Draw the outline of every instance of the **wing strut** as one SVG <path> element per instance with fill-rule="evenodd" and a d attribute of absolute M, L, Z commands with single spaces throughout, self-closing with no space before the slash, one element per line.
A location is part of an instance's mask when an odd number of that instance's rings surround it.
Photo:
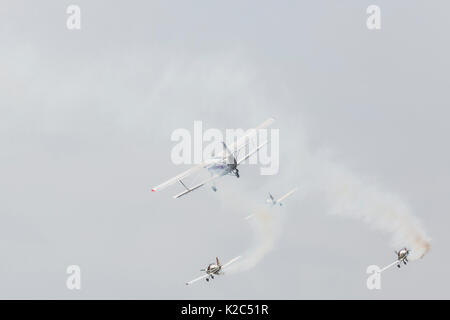
<path fill-rule="evenodd" d="M 180 181 L 187 190 L 184 191 L 172 197 L 174 198 L 178 198 L 197 189 L 201 187 L 205 184 L 211 182 L 216 179 L 222 176 L 220 175 L 215 175 L 210 178 L 206 180 L 191 188 L 189 188 L 186 186 Z"/>
<path fill-rule="evenodd" d="M 189 191 L 190 189 L 183 183 L 181 179 L 179 181 L 183 186 L 185 189 Z"/>

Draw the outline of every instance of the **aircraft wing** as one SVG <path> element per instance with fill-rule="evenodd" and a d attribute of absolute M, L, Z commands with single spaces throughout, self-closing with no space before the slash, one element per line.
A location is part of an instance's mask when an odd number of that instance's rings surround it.
<path fill-rule="evenodd" d="M 228 145 L 228 149 L 234 152 L 238 151 L 244 147 L 249 143 L 250 139 L 257 135 L 258 131 L 258 130 L 267 128 L 268 127 L 272 125 L 275 120 L 273 118 L 269 118 L 256 127 L 247 130 L 242 137 L 238 138 L 235 142 Z"/>
<path fill-rule="evenodd" d="M 380 273 L 388 269 L 393 266 L 398 264 L 399 263 L 401 262 L 398 260 L 397 260 L 392 263 L 386 266 L 380 270 Z"/>
<path fill-rule="evenodd" d="M 205 274 L 201 276 L 188 282 L 186 282 L 186 285 L 189 285 L 205 278 L 209 276 L 208 274 Z"/>
<path fill-rule="evenodd" d="M 205 166 L 204 162 L 193 167 L 174 177 L 165 182 L 164 182 L 157 186 L 152 188 L 152 192 L 155 192 L 163 189 L 175 183 L 180 181 L 182 179 L 189 176 L 195 172 L 199 170 Z"/>
<path fill-rule="evenodd" d="M 223 269 L 227 267 L 242 257 L 240 256 L 238 256 L 234 258 L 222 266 Z"/>
<path fill-rule="evenodd" d="M 291 195 L 295 192 L 296 192 L 298 188 L 294 188 L 294 189 L 290 191 L 286 194 L 284 195 L 276 201 L 278 203 L 285 199 Z"/>
<path fill-rule="evenodd" d="M 263 146 L 267 145 L 267 141 L 265 141 L 265 142 L 261 144 L 256 148 L 250 152 L 248 154 L 238 161 L 237 162 L 238 165 L 249 158 L 251 156 L 260 150 Z"/>
<path fill-rule="evenodd" d="M 275 121 L 273 118 L 269 118 L 258 126 L 256 128 L 247 130 L 243 136 L 239 138 L 236 142 L 229 145 L 227 149 L 237 151 L 246 146 L 251 138 L 256 135 L 259 129 L 263 129 L 268 127 Z M 152 192 L 157 192 L 155 191 L 161 190 L 171 185 L 192 174 L 205 166 L 205 163 L 201 163 L 172 178 L 165 182 L 164 182 L 157 186 L 152 188 Z M 218 156 L 224 156 L 224 151 L 228 152 L 228 150 L 223 150 Z M 186 194 L 187 193 L 183 193 L 178 196 Z M 195 187 L 200 187 L 199 185 Z"/>
<path fill-rule="evenodd" d="M 216 179 L 222 176 L 223 175 L 217 174 L 216 174 L 193 187 L 190 188 L 185 185 L 183 183 L 183 186 L 185 186 L 186 190 L 172 197 L 174 198 L 178 198 L 191 192 L 201 187 L 207 183 L 211 182 Z"/>

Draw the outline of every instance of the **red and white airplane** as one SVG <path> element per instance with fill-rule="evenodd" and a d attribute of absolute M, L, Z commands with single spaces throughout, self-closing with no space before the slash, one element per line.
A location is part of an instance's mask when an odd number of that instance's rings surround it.
<path fill-rule="evenodd" d="M 204 269 L 199 270 L 205 272 L 205 274 L 195 279 L 185 283 L 187 284 L 185 285 L 189 285 L 200 280 L 205 279 L 208 283 L 210 279 L 214 279 L 214 276 L 221 275 L 225 274 L 224 273 L 224 269 L 226 268 L 239 259 L 242 256 L 239 256 L 234 258 L 222 266 L 218 258 L 216 256 L 216 263 L 211 263 Z"/>
<path fill-rule="evenodd" d="M 395 253 L 397 256 L 397 260 L 385 267 L 381 269 L 380 273 L 386 270 L 395 265 L 399 268 L 401 267 L 401 263 L 404 263 L 402 264 L 406 265 L 408 261 L 408 257 L 411 251 L 405 247 L 406 248 L 402 248 L 399 252 L 395 251 Z"/>

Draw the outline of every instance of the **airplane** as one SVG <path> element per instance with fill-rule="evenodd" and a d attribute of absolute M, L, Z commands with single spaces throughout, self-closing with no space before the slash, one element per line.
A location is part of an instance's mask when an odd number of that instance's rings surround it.
<path fill-rule="evenodd" d="M 281 197 L 277 200 L 276 201 L 269 191 L 269 196 L 266 201 L 268 204 L 272 204 L 273 206 L 277 204 L 278 204 L 281 206 L 283 205 L 282 201 L 284 200 L 295 192 L 296 192 L 298 188 L 294 188 L 294 189 L 290 191 Z"/>
<path fill-rule="evenodd" d="M 395 251 L 395 253 L 397 256 L 397 260 L 380 270 L 380 273 L 386 270 L 395 265 L 397 265 L 398 268 L 400 268 L 402 261 L 405 266 L 407 264 L 408 260 L 407 258 L 411 251 L 406 248 L 404 248 L 399 251 Z"/>
<path fill-rule="evenodd" d="M 269 118 L 257 127 L 256 128 L 247 130 L 245 134 L 234 143 L 228 146 L 222 141 L 223 150 L 220 154 L 191 168 L 180 174 L 157 186 L 152 188 L 152 193 L 163 189 L 177 182 L 179 182 L 186 190 L 172 197 L 174 198 L 178 198 L 187 194 L 199 188 L 208 183 L 213 183 L 212 188 L 213 191 L 218 191 L 214 182 L 217 179 L 226 175 L 231 175 L 237 178 L 240 177 L 238 166 L 244 161 L 257 152 L 268 143 L 266 141 L 258 146 L 253 150 L 249 152 L 242 158 L 238 160 L 237 155 L 239 151 L 250 143 L 250 139 L 257 135 L 258 130 L 266 128 L 270 126 L 274 122 L 274 118 Z M 211 177 L 190 188 L 181 180 L 200 170 L 201 169 L 206 169 L 210 172 Z"/>
<path fill-rule="evenodd" d="M 234 258 L 222 266 L 217 256 L 216 259 L 216 263 L 211 263 L 204 269 L 199 270 L 205 272 L 205 274 L 195 279 L 185 283 L 187 284 L 185 285 L 189 285 L 200 280 L 205 279 L 208 283 L 210 279 L 214 279 L 214 276 L 220 275 L 224 274 L 223 270 L 230 265 L 236 261 L 242 257 L 240 256 Z"/>
<path fill-rule="evenodd" d="M 272 206 L 274 206 L 278 204 L 281 206 L 283 206 L 283 202 L 282 201 L 289 197 L 291 195 L 295 192 L 296 192 L 298 188 L 295 188 L 293 189 L 278 199 L 276 201 L 275 199 L 271 194 L 269 191 L 269 196 L 266 201 L 266 203 Z M 245 216 L 245 220 L 248 220 L 257 214 L 258 213 L 253 213 L 246 217 Z"/>
<path fill-rule="evenodd" d="M 409 251 L 406 247 L 397 252 L 396 250 L 395 252 L 397 255 L 397 267 L 400 268 L 400 265 L 402 261 L 405 266 L 407 264 L 408 260 L 407 258 L 410 252 L 410 249 Z"/>

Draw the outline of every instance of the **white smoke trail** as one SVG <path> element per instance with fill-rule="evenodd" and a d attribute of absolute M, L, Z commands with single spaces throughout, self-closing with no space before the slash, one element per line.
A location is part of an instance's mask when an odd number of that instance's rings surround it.
<path fill-rule="evenodd" d="M 253 210 L 251 219 L 248 220 L 253 232 L 253 244 L 247 252 L 243 254 L 243 258 L 235 265 L 229 268 L 228 272 L 241 272 L 250 270 L 254 267 L 275 247 L 277 239 L 281 233 L 281 225 L 280 212 L 274 212 L 273 208 L 262 208 L 264 207 Z"/>
<path fill-rule="evenodd" d="M 419 221 L 413 214 L 408 205 L 398 196 L 386 191 L 381 190 L 374 182 L 365 181 L 349 170 L 336 164 L 327 156 L 323 154 L 312 155 L 311 153 L 303 152 L 307 156 L 309 165 L 303 166 L 305 177 L 308 176 L 310 191 L 315 192 L 326 200 L 332 214 L 360 219 L 372 227 L 383 232 L 391 234 L 391 245 L 397 250 L 403 247 L 408 247 L 411 251 L 410 259 L 414 260 L 422 257 L 430 250 L 430 241 Z"/>
<path fill-rule="evenodd" d="M 222 204 L 229 208 L 227 212 L 234 212 L 240 215 L 240 219 L 251 228 L 252 242 L 248 248 L 242 253 L 239 253 L 243 257 L 226 269 L 226 273 L 231 273 L 247 271 L 256 266 L 274 248 L 282 230 L 282 215 L 284 210 L 279 210 L 278 206 L 260 205 L 255 206 L 255 203 L 265 202 L 261 195 L 252 196 L 251 192 L 232 190 L 228 190 L 225 192 L 220 193 Z M 252 215 L 247 221 L 244 217 L 248 214 Z"/>
<path fill-rule="evenodd" d="M 415 217 L 406 202 L 398 196 L 382 189 L 374 182 L 360 177 L 343 166 L 336 164 L 327 153 L 318 152 L 312 153 L 304 142 L 298 138 L 295 159 L 299 160 L 291 170 L 284 170 L 290 174 L 289 179 L 283 179 L 288 185 L 295 181 L 300 181 L 302 189 L 302 198 L 308 194 L 318 196 L 325 201 L 331 214 L 359 219 L 376 229 L 391 235 L 391 246 L 397 250 L 406 247 L 411 250 L 410 260 L 415 260 L 424 256 L 430 250 L 430 239 L 427 235 L 417 217 Z M 236 265 L 230 267 L 230 271 L 246 271 L 257 265 L 275 246 L 282 229 L 281 217 L 284 212 L 278 212 L 276 206 L 252 210 L 252 218 L 248 220 L 253 231 L 254 241 L 253 245 Z M 288 156 L 292 159 L 292 153 Z"/>

